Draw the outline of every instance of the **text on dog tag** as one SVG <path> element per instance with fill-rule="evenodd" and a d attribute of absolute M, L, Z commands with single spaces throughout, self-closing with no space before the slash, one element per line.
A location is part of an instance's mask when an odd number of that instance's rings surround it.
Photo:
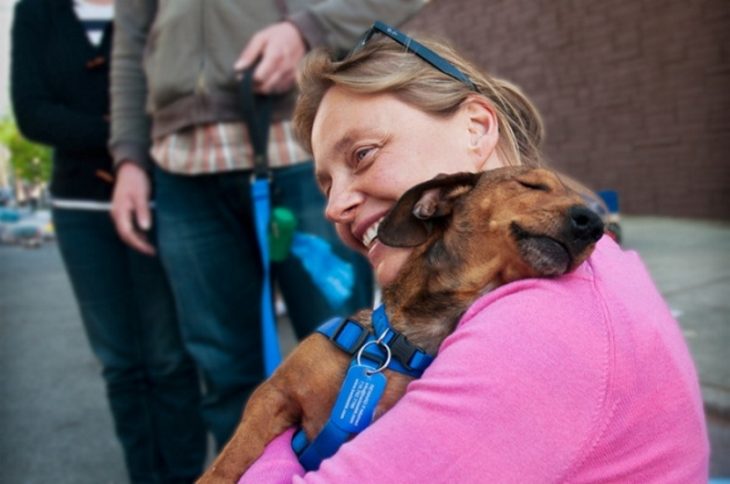
<path fill-rule="evenodd" d="M 346 432 L 358 433 L 368 426 L 372 420 L 375 409 L 384 391 L 387 381 L 385 376 L 381 373 L 370 373 L 374 369 L 363 365 L 354 365 L 349 368 L 332 412 L 332 422 Z"/>

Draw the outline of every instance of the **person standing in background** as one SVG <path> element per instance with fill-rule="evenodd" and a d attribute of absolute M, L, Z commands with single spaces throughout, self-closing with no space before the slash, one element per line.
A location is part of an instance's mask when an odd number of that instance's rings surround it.
<path fill-rule="evenodd" d="M 272 266 L 273 275 L 283 295 L 298 338 L 304 336 L 327 318 L 372 305 L 372 274 L 364 259 L 345 248 L 323 216 L 324 202 L 314 180 L 311 158 L 294 140 L 290 122 L 296 66 L 307 50 L 322 45 L 345 51 L 376 17 L 398 24 L 420 8 L 424 0 L 391 1 L 311 0 L 262 2 L 250 0 L 183 0 L 164 2 L 149 0 L 118 3 L 112 66 L 112 134 L 110 146 L 115 161 L 117 177 L 112 210 L 118 233 L 129 245 L 148 255 L 158 250 L 173 287 L 185 344 L 201 371 L 205 386 L 203 410 L 207 425 L 220 449 L 234 432 L 249 393 L 263 378 L 259 304 L 262 287 L 262 260 L 257 246 L 250 193 L 252 150 L 241 112 L 238 72 L 256 65 L 252 78 L 255 92 L 275 95 L 268 149 L 272 178 L 272 205 L 288 207 L 297 217 L 298 230 L 320 236 L 333 245 L 336 254 L 354 264 L 356 285 L 351 298 L 338 308 L 331 308 L 295 257 Z M 148 237 L 151 222 L 149 200 L 154 179 L 158 244 L 156 249 Z"/>
<path fill-rule="evenodd" d="M 11 95 L 18 127 L 25 137 L 53 147 L 54 159 L 51 186 L 53 219 L 60 251 L 79 306 L 89 344 L 101 365 L 116 432 L 123 449 L 129 478 L 136 483 L 191 482 L 200 471 L 205 458 L 206 436 L 200 412 L 200 389 L 196 369 L 181 342 L 173 296 L 159 260 L 126 247 L 117 235 L 109 214 L 113 183 L 112 161 L 107 148 L 109 133 L 109 71 L 114 5 L 113 0 L 21 0 L 16 6 L 12 30 Z"/>

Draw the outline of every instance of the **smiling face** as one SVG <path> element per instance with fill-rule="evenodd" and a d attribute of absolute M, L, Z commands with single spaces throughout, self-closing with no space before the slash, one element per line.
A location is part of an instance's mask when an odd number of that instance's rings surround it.
<path fill-rule="evenodd" d="M 495 116 L 490 105 L 478 96 L 466 102 L 454 113 L 446 117 L 431 115 L 413 107 L 389 94 L 362 95 L 334 86 L 326 93 L 316 114 L 311 137 L 317 180 L 327 198 L 326 217 L 335 224 L 339 236 L 347 245 L 367 256 L 381 285 L 386 285 L 394 279 L 411 249 L 385 246 L 376 239 L 378 224 L 408 189 L 441 173 L 474 172 L 495 168 L 505 165 L 495 150 L 499 135 Z"/>

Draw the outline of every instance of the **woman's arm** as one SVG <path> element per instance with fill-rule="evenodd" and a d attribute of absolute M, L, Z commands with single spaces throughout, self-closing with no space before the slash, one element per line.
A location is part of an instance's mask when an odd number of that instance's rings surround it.
<path fill-rule="evenodd" d="M 592 306 L 590 293 L 568 295 L 568 291 L 555 292 L 556 282 L 523 282 L 511 285 L 497 301 L 490 295 L 479 301 L 466 315 L 462 324 L 444 343 L 437 358 L 421 379 L 411 383 L 405 396 L 389 412 L 323 463 L 319 471 L 299 477 L 301 470 L 288 446 L 289 436 L 277 438 L 241 482 L 342 482 L 475 482 L 557 481 L 569 471 L 590 441 L 603 411 L 602 405 L 607 386 L 608 340 L 600 310 Z M 291 473 L 284 478 L 272 474 L 275 465 L 284 462 Z M 577 299 L 583 301 L 581 307 L 568 303 Z"/>
<path fill-rule="evenodd" d="M 101 117 L 74 110 L 66 106 L 61 100 L 54 97 L 50 90 L 41 64 L 45 57 L 43 49 L 47 41 L 46 36 L 48 30 L 45 24 L 44 15 L 49 15 L 40 10 L 40 2 L 33 3 L 23 1 L 16 5 L 12 29 L 11 66 L 11 94 L 17 125 L 24 136 L 30 139 L 56 148 L 74 150 L 105 149 L 109 131 L 108 123 Z"/>

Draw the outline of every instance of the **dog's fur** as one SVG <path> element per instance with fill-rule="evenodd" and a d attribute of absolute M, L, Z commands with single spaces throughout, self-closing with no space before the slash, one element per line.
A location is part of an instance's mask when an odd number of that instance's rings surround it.
<path fill-rule="evenodd" d="M 551 171 L 522 167 L 509 167 L 478 174 L 468 173 L 441 175 L 406 192 L 380 226 L 378 236 L 381 242 L 392 246 L 413 247 L 413 251 L 394 282 L 383 289 L 383 299 L 391 325 L 413 343 L 434 356 L 444 338 L 453 331 L 461 315 L 483 293 L 521 278 L 558 276 L 572 270 L 588 258 L 603 231 L 602 221 L 583 205 L 582 199 Z M 235 482 L 262 453 L 267 443 L 291 426 L 301 425 L 310 441 L 316 436 L 328 418 L 351 358 L 321 335 L 316 333 L 302 341 L 271 377 L 256 389 L 246 407 L 240 424 L 233 437 L 199 482 Z M 376 418 L 392 407 L 404 393 L 411 377 L 385 369 L 388 384 L 375 413 Z M 370 311 L 361 311 L 352 318 L 370 327 Z"/>

